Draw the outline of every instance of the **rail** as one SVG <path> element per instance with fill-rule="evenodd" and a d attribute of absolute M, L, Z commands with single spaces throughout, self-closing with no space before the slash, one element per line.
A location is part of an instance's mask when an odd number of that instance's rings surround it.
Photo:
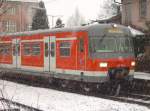
<path fill-rule="evenodd" d="M 31 106 L 29 106 L 22 104 L 18 102 L 15 102 L 11 100 L 4 98 L 0 97 L 0 102 L 5 103 L 6 106 L 7 104 L 8 108 L 9 108 L 9 111 L 20 111 L 20 109 L 23 109 L 29 111 L 43 111 L 43 110 L 38 109 Z M 16 107 L 18 108 L 13 108 L 9 107 L 10 105 L 14 105 L 12 106 Z M 8 110 L 8 109 L 4 109 L 4 111 L 7 110 Z"/>

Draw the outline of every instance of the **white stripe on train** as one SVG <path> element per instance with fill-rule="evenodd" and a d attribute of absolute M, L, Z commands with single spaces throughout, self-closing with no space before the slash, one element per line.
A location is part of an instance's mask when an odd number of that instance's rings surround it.
<path fill-rule="evenodd" d="M 64 69 L 56 68 L 56 72 L 55 73 L 69 74 L 74 75 L 81 75 L 81 73 L 84 73 L 85 76 L 91 76 L 106 77 L 107 75 L 107 71 L 91 71 L 77 70 Z M 21 67 L 17 69 L 19 69 L 33 71 L 38 71 L 43 72 L 44 70 L 44 68 L 42 67 L 28 66 L 21 66 Z M 14 66 L 6 64 L 2 64 L 1 66 L 0 64 L 0 67 L 7 68 L 16 68 Z M 134 70 L 130 70 L 129 75 L 134 75 Z"/>

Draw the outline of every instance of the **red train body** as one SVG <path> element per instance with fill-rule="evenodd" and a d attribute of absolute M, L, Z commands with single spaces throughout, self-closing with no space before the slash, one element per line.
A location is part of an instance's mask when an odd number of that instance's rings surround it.
<path fill-rule="evenodd" d="M 34 75 L 52 77 L 56 78 L 73 80 L 89 82 L 104 82 L 108 81 L 112 79 L 122 79 L 126 78 L 129 79 L 133 77 L 135 63 L 134 60 L 134 54 L 130 30 L 128 28 L 119 25 L 115 27 L 114 25 L 110 24 L 105 24 L 101 25 L 95 25 L 72 28 L 72 29 L 67 28 L 47 30 L 24 32 L 12 34 L 6 34 L 8 35 L 2 34 L 0 36 L 0 65 L 2 71 L 3 69 L 13 71 L 13 70 L 18 71 L 30 72 L 31 76 L 35 71 Z"/>

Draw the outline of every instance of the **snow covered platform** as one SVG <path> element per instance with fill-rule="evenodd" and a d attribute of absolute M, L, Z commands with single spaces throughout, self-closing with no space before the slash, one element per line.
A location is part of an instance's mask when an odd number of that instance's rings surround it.
<path fill-rule="evenodd" d="M 134 75 L 135 80 L 136 79 L 149 80 L 150 80 L 150 73 L 139 72 L 135 72 Z"/>
<path fill-rule="evenodd" d="M 34 87 L 29 86 L 15 83 L 6 81 L 0 80 L 0 89 L 3 93 L 6 98 L 26 105 L 41 109 L 41 110 L 48 111 L 150 111 L 150 109 L 146 107 L 137 105 L 136 104 L 122 103 L 122 102 L 105 99 L 100 98 L 96 97 L 88 96 L 77 94 L 66 92 L 59 91 L 51 89 L 42 88 Z"/>

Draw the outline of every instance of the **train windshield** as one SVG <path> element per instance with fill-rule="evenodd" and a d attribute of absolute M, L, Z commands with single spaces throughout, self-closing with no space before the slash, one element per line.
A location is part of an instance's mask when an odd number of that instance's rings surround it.
<path fill-rule="evenodd" d="M 95 52 L 100 53 L 109 53 L 113 52 L 120 53 L 129 53 L 133 52 L 132 38 L 131 40 L 131 38 L 119 37 L 101 37 L 103 38 L 98 37 L 96 38 L 91 38 L 90 41 L 90 52 L 97 53 Z"/>

